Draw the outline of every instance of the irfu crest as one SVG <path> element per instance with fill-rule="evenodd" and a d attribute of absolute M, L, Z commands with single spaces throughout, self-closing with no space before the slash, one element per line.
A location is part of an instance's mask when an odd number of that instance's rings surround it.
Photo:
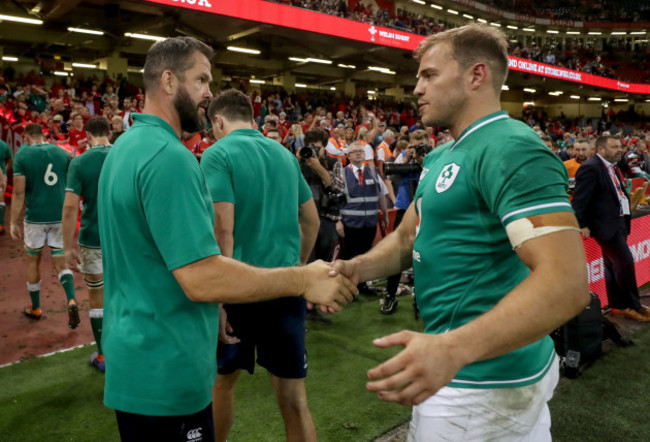
<path fill-rule="evenodd" d="M 461 167 L 454 163 L 451 163 L 444 166 L 437 179 L 435 185 L 435 189 L 437 193 L 441 193 L 449 189 L 454 182 Z"/>

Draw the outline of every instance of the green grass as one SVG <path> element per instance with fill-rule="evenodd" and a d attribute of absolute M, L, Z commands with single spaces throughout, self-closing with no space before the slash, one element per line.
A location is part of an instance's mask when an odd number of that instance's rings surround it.
<path fill-rule="evenodd" d="M 391 316 L 379 315 L 377 301 L 363 297 L 334 317 L 335 325 L 326 326 L 310 323 L 308 337 L 309 372 L 307 387 L 309 403 L 321 441 L 370 441 L 409 419 L 410 408 L 384 403 L 365 390 L 366 371 L 397 351 L 377 349 L 370 344 L 373 338 L 405 328 L 421 329 L 421 324 L 414 321 L 410 298 L 401 297 L 398 312 Z M 113 412 L 102 405 L 103 376 L 88 364 L 87 359 L 92 349 L 87 347 L 44 358 L 30 359 L 0 370 L 0 441 L 119 441 Z M 644 350 L 650 347 L 650 328 L 644 327 L 633 338 L 637 345 L 626 349 L 614 348 L 576 380 L 562 379 L 550 404 L 553 421 L 552 433 L 555 441 L 649 441 L 647 426 L 647 395 L 650 390 L 650 353 Z M 265 370 L 259 369 L 253 377 L 243 373 L 236 392 L 236 416 L 229 440 L 234 442 L 284 441 L 284 429 Z"/>
<path fill-rule="evenodd" d="M 309 363 L 309 372 L 306 383 L 310 407 L 320 439 L 324 441 L 363 441 L 372 440 L 409 419 L 410 409 L 399 405 L 384 403 L 365 389 L 366 371 L 396 353 L 397 349 L 382 350 L 374 347 L 371 342 L 374 338 L 406 328 L 422 330 L 421 323 L 414 321 L 410 297 L 404 297 L 396 314 L 389 316 L 380 315 L 376 300 L 361 296 L 358 302 L 351 304 L 342 312 L 333 317 L 335 324 L 328 326 L 308 322 L 307 344 Z M 44 358 L 29 359 L 18 364 L 0 369 L 0 441 L 114 441 L 119 439 L 113 411 L 103 406 L 103 375 L 88 364 L 88 356 L 93 349 L 86 347 Z M 254 376 L 243 373 L 236 390 L 235 421 L 229 438 L 231 442 L 284 441 L 284 428 L 266 372 L 258 367 Z"/>

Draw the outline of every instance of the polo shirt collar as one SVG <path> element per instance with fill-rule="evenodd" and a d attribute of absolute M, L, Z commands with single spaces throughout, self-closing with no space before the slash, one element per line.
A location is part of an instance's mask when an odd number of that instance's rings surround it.
<path fill-rule="evenodd" d="M 145 124 L 157 126 L 163 129 L 171 134 L 175 138 L 180 139 L 176 133 L 169 123 L 159 117 L 155 115 L 151 114 L 136 113 L 132 115 L 132 117 L 136 123 L 139 122 Z"/>
<path fill-rule="evenodd" d="M 462 132 L 458 138 L 450 148 L 449 150 L 452 150 L 459 144 L 468 136 L 473 132 L 479 129 L 496 121 L 503 119 L 509 118 L 508 112 L 501 110 L 488 115 L 478 120 L 471 124 Z"/>
<path fill-rule="evenodd" d="M 229 135 L 235 134 L 238 135 L 257 136 L 261 137 L 266 138 L 259 130 L 251 128 L 247 128 L 243 129 L 236 129 L 232 131 L 231 131 Z"/>

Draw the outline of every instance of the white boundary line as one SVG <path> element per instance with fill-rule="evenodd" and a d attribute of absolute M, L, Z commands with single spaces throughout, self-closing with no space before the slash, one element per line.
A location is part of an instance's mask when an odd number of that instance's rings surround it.
<path fill-rule="evenodd" d="M 17 361 L 12 362 L 2 365 L 0 365 L 0 369 L 10 366 L 15 365 L 30 359 L 48 357 L 53 355 L 70 351 L 76 349 L 91 345 L 95 345 L 95 341 L 87 344 L 83 344 L 72 347 L 59 350 L 42 355 L 38 355 L 33 358 L 22 359 Z"/>

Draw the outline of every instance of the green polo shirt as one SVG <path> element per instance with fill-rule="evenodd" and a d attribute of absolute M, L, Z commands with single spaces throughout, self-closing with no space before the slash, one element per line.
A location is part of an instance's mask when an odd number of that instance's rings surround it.
<path fill-rule="evenodd" d="M 3 175 L 7 176 L 6 175 L 6 164 L 12 157 L 11 151 L 10 150 L 8 146 L 4 141 L 0 140 L 0 168 L 2 171 Z"/>
<path fill-rule="evenodd" d="M 83 211 L 81 217 L 81 224 L 78 237 L 78 243 L 83 246 L 91 248 L 100 248 L 100 242 L 97 211 L 97 192 L 100 173 L 104 162 L 111 147 L 110 145 L 98 145 L 92 147 L 79 156 L 72 159 L 68 170 L 66 192 L 71 192 L 79 196 L 83 201 Z"/>
<path fill-rule="evenodd" d="M 169 124 L 154 115 L 134 114 L 135 124 L 120 137 L 107 156 L 100 176 L 98 198 L 99 224 L 104 266 L 104 315 L 102 345 L 106 359 L 105 393 L 104 402 L 107 407 L 131 413 L 160 416 L 193 414 L 205 408 L 211 401 L 211 390 L 216 374 L 216 353 L 219 311 L 218 304 L 196 303 L 189 300 L 172 274 L 173 270 L 202 259 L 220 253 L 214 235 L 214 212 L 208 189 L 196 159 L 183 145 Z"/>
<path fill-rule="evenodd" d="M 567 196 L 568 176 L 564 165 L 530 128 L 523 123 L 509 118 L 506 112 L 497 112 L 475 122 L 460 135 L 457 141 L 440 146 L 425 158 L 420 182 L 414 199 L 418 219 L 413 254 L 416 298 L 425 324 L 425 332 L 435 334 L 454 330 L 490 310 L 507 294 L 529 275 L 530 271 L 512 248 L 505 230 L 509 223 L 527 216 L 556 212 L 573 212 Z M 550 337 L 545 338 L 500 357 L 474 363 L 461 369 L 449 386 L 465 388 L 501 388 L 522 386 L 538 382 L 548 370 L 554 357 L 554 347 Z"/>
<path fill-rule="evenodd" d="M 60 147 L 47 143 L 39 143 L 21 148 L 16 154 L 13 165 L 13 176 L 25 176 L 25 202 L 26 206 L 25 221 L 36 224 L 51 224 L 60 223 L 62 218 L 62 210 L 65 197 L 66 173 L 70 159 L 65 151 Z"/>
<path fill-rule="evenodd" d="M 204 152 L 201 159 L 201 167 L 204 173 L 214 202 L 229 202 L 234 204 L 234 214 L 235 226 L 233 234 L 234 245 L 233 258 L 260 267 L 285 267 L 299 264 L 300 252 L 300 233 L 298 217 L 299 206 L 312 198 L 312 193 L 301 172 L 297 159 L 279 143 L 263 136 L 259 131 L 252 129 L 238 129 L 218 141 Z"/>

